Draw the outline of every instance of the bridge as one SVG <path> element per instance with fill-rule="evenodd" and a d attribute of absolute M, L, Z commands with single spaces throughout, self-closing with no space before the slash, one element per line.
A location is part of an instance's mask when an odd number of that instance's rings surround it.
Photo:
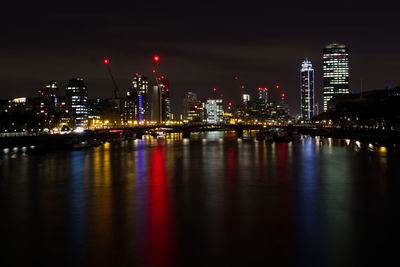
<path fill-rule="evenodd" d="M 184 138 L 190 138 L 190 133 L 195 132 L 220 131 L 235 131 L 238 137 L 243 137 L 243 131 L 252 130 L 266 130 L 276 128 L 304 129 L 312 129 L 316 127 L 313 125 L 300 125 L 284 124 L 276 125 L 254 124 L 209 124 L 199 123 L 197 124 L 173 124 L 169 125 L 163 124 L 141 125 L 130 127 L 125 127 L 106 129 L 96 129 L 94 132 L 97 134 L 106 134 L 112 132 L 121 132 L 124 134 L 134 134 L 136 138 L 140 139 L 143 135 L 157 131 L 162 131 L 166 133 L 182 133 Z"/>

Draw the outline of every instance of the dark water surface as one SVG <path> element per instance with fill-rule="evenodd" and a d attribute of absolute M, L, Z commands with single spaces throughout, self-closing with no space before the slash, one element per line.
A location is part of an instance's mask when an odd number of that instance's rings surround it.
<path fill-rule="evenodd" d="M 237 140 L 226 133 L 208 133 L 206 137 L 195 136 L 190 140 L 182 140 L 178 135 L 167 139 L 150 139 L 109 144 L 87 150 L 48 153 L 44 155 L 0 154 L 0 229 L 2 248 L 0 266 L 247 266 L 364 266 L 368 264 L 384 265 L 393 260 L 398 263 L 400 235 L 400 158 L 398 153 L 382 148 L 370 149 L 345 140 L 315 139 L 304 137 L 296 142 L 267 144 L 249 140 Z"/>

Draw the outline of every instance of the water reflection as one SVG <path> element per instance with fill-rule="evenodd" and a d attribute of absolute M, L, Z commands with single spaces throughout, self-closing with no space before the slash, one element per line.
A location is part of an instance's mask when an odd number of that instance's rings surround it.
<path fill-rule="evenodd" d="M 6 255 L 17 265 L 29 265 L 33 262 L 40 265 L 131 266 L 203 266 L 219 264 L 225 266 L 297 265 L 310 266 L 327 266 L 356 265 L 361 259 L 364 251 L 373 252 L 388 259 L 393 248 L 386 245 L 395 237 L 399 237 L 397 204 L 400 199 L 398 180 L 400 176 L 399 155 L 391 149 L 359 145 L 352 141 L 305 137 L 293 143 L 268 143 L 255 141 L 251 132 L 245 134 L 243 139 L 236 139 L 233 132 L 211 132 L 203 134 L 193 134 L 190 140 L 176 134 L 161 138 L 146 137 L 142 140 L 129 141 L 104 145 L 93 149 L 33 156 L 18 153 L 12 158 L 7 154 L 1 154 L 0 173 L 0 206 L 2 213 L 0 233 L 7 246 Z"/>

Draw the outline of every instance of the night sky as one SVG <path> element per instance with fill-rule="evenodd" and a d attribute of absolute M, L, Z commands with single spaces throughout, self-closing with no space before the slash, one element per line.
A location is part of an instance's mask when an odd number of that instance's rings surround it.
<path fill-rule="evenodd" d="M 89 90 L 89 98 L 113 96 L 113 84 L 102 61 L 105 56 L 110 59 L 112 71 L 123 93 L 129 87 L 131 77 L 137 72 L 152 78 L 152 55 L 157 54 L 161 55 L 160 70 L 169 77 L 172 109 L 176 116 L 181 113 L 184 91 L 196 91 L 200 98 L 212 97 L 212 87 L 217 87 L 227 101 L 239 102 L 240 84 L 233 79 L 237 74 L 254 99 L 258 86 L 271 87 L 278 82 L 287 95 L 292 114 L 297 114 L 300 108 L 299 71 L 301 61 L 308 57 L 314 65 L 316 78 L 316 95 L 319 102 L 322 98 L 322 47 L 331 42 L 340 42 L 348 45 L 350 50 L 350 89 L 359 92 L 362 78 L 364 90 L 382 89 L 389 84 L 393 86 L 400 85 L 400 22 L 397 6 L 380 1 L 373 4 L 329 1 L 336 6 L 306 1 L 282 5 L 258 4 L 250 1 L 209 3 L 202 1 L 190 2 L 180 5 L 167 1 L 159 3 L 133 2 L 126 4 L 116 1 L 88 3 L 84 4 L 72 1 L 53 1 L 53 5 L 47 4 L 2 4 L 1 15 L 0 69 L 1 99 L 24 96 L 34 96 L 37 89 L 54 79 L 60 82 L 62 95 L 67 81 L 75 76 L 84 78 Z"/>

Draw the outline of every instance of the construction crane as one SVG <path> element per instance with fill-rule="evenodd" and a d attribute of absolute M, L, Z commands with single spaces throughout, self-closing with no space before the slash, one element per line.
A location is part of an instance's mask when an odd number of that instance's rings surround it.
<path fill-rule="evenodd" d="M 168 85 L 165 81 L 165 76 L 160 74 L 159 67 L 160 56 L 156 55 L 153 56 L 154 67 L 153 72 L 156 82 L 157 86 L 161 88 L 162 87 L 164 87 L 167 91 L 168 89 Z"/>
<path fill-rule="evenodd" d="M 108 63 L 110 63 L 109 59 L 105 58 L 103 62 L 104 62 L 104 63 L 107 67 L 107 69 L 112 80 L 114 87 L 114 98 L 116 99 L 118 96 L 118 92 L 119 90 L 117 84 L 111 71 L 110 64 Z"/>
<path fill-rule="evenodd" d="M 246 86 L 241 80 L 239 75 L 235 75 L 234 78 L 235 82 L 236 80 L 239 85 L 240 87 L 240 90 L 245 90 Z"/>

